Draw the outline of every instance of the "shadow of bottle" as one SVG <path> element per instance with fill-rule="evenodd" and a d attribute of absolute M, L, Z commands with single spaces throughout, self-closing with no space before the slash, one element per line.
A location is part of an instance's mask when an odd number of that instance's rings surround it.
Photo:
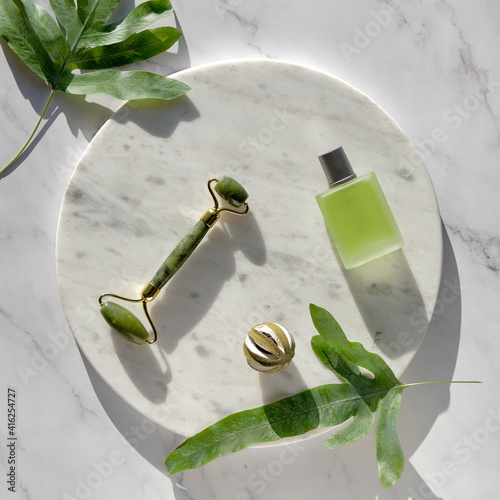
<path fill-rule="evenodd" d="M 267 498 L 275 497 L 285 478 L 297 477 L 292 486 L 296 498 L 302 498 L 310 494 L 310 482 L 299 479 L 305 477 L 315 477 L 319 480 L 318 462 L 327 463 L 331 481 L 338 479 L 346 494 L 363 500 L 411 498 L 415 500 L 441 500 L 442 496 L 432 493 L 436 480 L 447 481 L 441 471 L 433 471 L 429 474 L 417 471 L 409 459 L 421 445 L 439 414 L 446 410 L 449 404 L 449 384 L 444 384 L 405 389 L 398 422 L 398 432 L 406 460 L 404 472 L 401 478 L 391 490 L 382 490 L 378 485 L 377 471 L 372 434 L 337 450 L 326 450 L 323 444 L 325 437 L 320 436 L 301 443 L 296 449 L 299 455 L 295 460 L 286 463 L 287 471 L 286 476 L 268 484 Z M 443 307 L 436 310 L 423 343 L 402 377 L 403 381 L 414 382 L 429 380 L 449 380 L 453 378 L 460 338 L 461 316 L 461 301 L 458 268 L 449 238 L 444 232 L 444 257 L 443 274 L 439 296 L 448 295 L 450 282 L 455 288 L 454 300 L 445 300 Z M 112 391 L 84 358 L 90 378 L 100 402 L 119 431 L 145 459 L 163 474 L 167 473 L 164 463 L 167 454 L 182 442 L 182 438 L 154 423 L 139 413 Z M 262 466 L 276 461 L 280 456 L 275 448 L 247 449 L 244 453 L 220 458 L 212 463 L 183 475 L 171 476 L 176 499 L 186 499 L 211 484 L 224 484 L 224 493 L 217 495 L 220 500 L 236 498 L 241 491 L 246 492 L 248 478 L 255 476 Z M 261 382 L 267 394 L 266 401 L 270 401 L 273 380 L 262 374 Z M 281 386 L 289 368 L 293 377 L 293 363 L 276 381 Z M 346 474 L 349 479 L 349 487 L 345 483 Z M 138 428 L 142 433 L 130 433 Z M 296 393 L 302 389 L 298 385 Z"/>
<path fill-rule="evenodd" d="M 172 354 L 180 340 L 187 334 L 195 334 L 192 332 L 214 304 L 224 285 L 237 271 L 235 253 L 241 251 L 254 265 L 263 265 L 266 261 L 266 251 L 263 237 L 254 215 L 250 212 L 244 217 L 236 217 L 210 230 L 209 234 L 164 288 L 149 308 L 150 313 L 158 332 L 158 340 L 154 346 L 138 346 L 127 341 L 114 332 L 110 333 L 117 356 L 132 383 L 150 402 L 159 403 L 165 401 L 171 374 L 169 369 L 168 356 Z M 196 332 L 201 335 L 214 333 L 210 332 Z"/>
<path fill-rule="evenodd" d="M 405 354 L 416 351 L 429 326 L 429 317 L 419 288 L 406 258 L 403 250 L 398 250 L 351 270 L 343 270 L 345 278 L 360 313 L 369 332 L 374 340 L 374 344 L 386 355 L 391 358 L 397 358 Z"/>

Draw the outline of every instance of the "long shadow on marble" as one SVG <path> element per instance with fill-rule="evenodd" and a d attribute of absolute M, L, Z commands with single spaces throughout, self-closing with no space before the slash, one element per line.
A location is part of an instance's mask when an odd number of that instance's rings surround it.
<path fill-rule="evenodd" d="M 424 470 L 421 475 L 409 460 L 422 444 L 437 418 L 450 404 L 449 386 L 445 384 L 410 388 L 404 391 L 403 402 L 398 422 L 398 431 L 405 456 L 405 469 L 401 478 L 392 490 L 382 490 L 378 484 L 376 460 L 372 432 L 365 438 L 337 450 L 326 450 L 322 444 L 326 436 L 319 436 L 290 447 L 255 448 L 221 458 L 198 469 L 171 477 L 176 499 L 207 498 L 212 494 L 219 500 L 232 500 L 236 498 L 258 498 L 264 500 L 279 498 L 309 498 L 312 491 L 320 492 L 324 482 L 328 498 L 367 500 L 400 500 L 405 497 L 414 500 L 441 500 L 431 491 L 450 478 L 438 470 Z M 400 379 L 407 383 L 429 380 L 449 380 L 453 378 L 460 338 L 461 314 L 460 288 L 457 265 L 449 239 L 444 232 L 444 257 L 443 274 L 437 306 L 426 336 L 409 367 Z M 184 439 L 153 423 L 133 409 L 111 390 L 86 362 L 88 372 L 99 400 L 117 428 L 139 453 L 163 474 L 167 472 L 164 466 L 165 457 Z M 453 456 L 451 449 L 448 457 L 459 466 L 459 457 Z M 450 299 L 449 291 L 454 290 L 454 300 Z"/>
<path fill-rule="evenodd" d="M 162 101 L 151 99 L 134 100 L 130 101 L 118 110 L 110 119 L 121 124 L 131 121 L 150 134 L 157 137 L 166 138 L 170 137 L 181 122 L 186 121 L 194 121 L 200 116 L 198 111 L 188 96 L 185 95 L 169 101 Z"/>
<path fill-rule="evenodd" d="M 441 283 L 433 316 L 423 343 L 401 378 L 405 382 L 452 380 L 457 360 L 460 338 L 462 309 L 459 274 L 451 243 L 445 228 L 443 226 L 443 270 Z M 409 460 L 419 448 L 440 414 L 446 411 L 450 402 L 450 387 L 448 383 L 408 389 L 404 391 L 398 429 L 406 459 L 405 471 L 394 489 L 401 499 L 406 495 L 414 500 L 426 499 L 435 500 L 439 498 L 431 491 L 444 485 L 453 473 L 444 473 L 441 468 L 428 470 L 423 473 L 425 478 L 421 477 L 412 465 Z M 444 450 L 443 453 L 456 467 L 446 469 L 457 471 L 462 459 L 451 450 Z M 380 496 L 381 500 L 396 498 L 388 494 Z M 464 391 L 474 390 L 474 386 L 464 386 Z"/>
<path fill-rule="evenodd" d="M 210 236 L 205 239 L 189 258 L 183 266 L 167 284 L 149 309 L 158 332 L 157 344 L 163 363 L 159 363 L 148 346 L 135 349 L 133 360 L 130 360 L 130 344 L 114 332 L 110 333 L 116 353 L 130 380 L 143 395 L 152 402 L 159 403 L 165 401 L 171 376 L 168 358 L 175 350 L 178 343 L 186 335 L 191 335 L 195 343 L 200 336 L 216 336 L 217 332 L 196 331 L 196 326 L 213 306 L 224 285 L 234 274 L 237 270 L 234 254 L 240 252 L 255 265 L 264 265 L 266 261 L 266 249 L 261 231 L 253 214 L 249 212 L 245 217 L 239 217 L 224 221 L 210 231 Z M 203 356 L 204 351 L 200 346 L 198 353 Z"/>
<path fill-rule="evenodd" d="M 287 369 L 273 374 L 267 374 L 263 373 L 259 374 L 263 397 L 264 404 L 268 404 L 289 396 L 297 394 L 308 389 L 307 385 L 303 379 L 293 361 L 292 361 Z"/>
<path fill-rule="evenodd" d="M 405 469 L 401 478 L 391 490 L 383 490 L 378 483 L 376 459 L 372 433 L 363 439 L 337 450 L 327 450 L 322 446 L 327 434 L 305 441 L 294 447 L 253 449 L 228 457 L 224 457 L 198 470 L 190 471 L 181 476 L 176 493 L 177 500 L 192 498 L 192 493 L 204 489 L 217 492 L 217 500 L 229 500 L 235 498 L 252 498 L 256 495 L 263 500 L 278 498 L 307 498 L 311 493 L 311 488 L 321 492 L 321 485 L 327 482 L 328 498 L 367 500 L 398 500 L 409 498 L 413 500 L 441 500 L 432 491 L 447 481 L 449 477 L 440 470 L 424 470 L 421 475 L 410 462 L 412 455 L 416 452 L 431 429 L 439 414 L 445 411 L 449 404 L 449 384 L 410 388 L 404 391 L 403 402 L 398 422 L 398 431 L 405 457 Z M 461 307 L 458 272 L 451 244 L 445 232 L 443 275 L 436 309 L 424 341 L 409 367 L 400 379 L 407 383 L 429 380 L 452 380 L 460 341 Z M 450 300 L 450 289 L 455 291 L 454 300 Z M 457 466 L 459 457 L 453 457 Z"/>
<path fill-rule="evenodd" d="M 415 352 L 427 330 L 429 323 L 424 301 L 417 283 L 405 256 L 403 250 L 398 250 L 352 270 L 343 270 L 346 280 L 367 328 L 374 340 L 374 344 L 389 358 L 396 358 L 408 353 Z"/>
<path fill-rule="evenodd" d="M 225 284 L 237 271 L 236 261 L 234 256 L 236 252 L 242 252 L 254 265 L 263 266 L 266 261 L 266 250 L 263 236 L 254 215 L 250 212 L 244 217 L 227 219 L 210 231 L 210 235 L 193 253 L 160 294 L 150 310 L 159 331 L 158 344 L 163 351 L 169 354 L 173 353 L 178 343 L 185 335 L 194 334 L 201 336 L 216 335 L 216 332 L 196 331 L 196 326 L 213 306 Z"/>
<path fill-rule="evenodd" d="M 19 159 L 9 170 L 0 175 L 0 180 L 11 173 L 21 164 L 23 159 L 30 155 L 55 121 L 61 115 L 65 115 L 69 127 L 73 135 L 77 136 L 80 131 L 89 142 L 105 122 L 113 116 L 114 110 L 100 104 L 87 101 L 85 95 L 71 95 L 64 92 L 57 92 L 46 115 L 45 121 Z M 50 91 L 46 84 L 41 84 L 41 80 L 24 65 L 13 52 L 2 39 L 0 44 L 10 67 L 19 90 L 26 100 L 30 101 L 33 108 L 37 113 L 41 114 L 48 98 Z M 158 67 L 167 68 L 169 74 L 192 66 L 186 40 L 182 36 L 177 44 L 177 53 L 171 52 L 159 55 L 149 60 L 135 64 L 131 69 L 136 70 L 158 72 Z M 129 102 L 135 109 L 145 104 L 145 108 L 168 105 L 168 102 L 157 100 L 138 100 Z M 120 5 L 115 13 L 123 16 L 136 5 L 131 1 Z M 17 150 L 13 148 L 11 155 L 13 158 L 24 144 L 20 143 Z M 176 28 L 183 31 L 179 21 L 174 12 Z M 36 120 L 31 123 L 25 125 L 28 130 L 35 126 Z M 6 158 L 4 163 L 11 160 Z"/>
<path fill-rule="evenodd" d="M 162 367 L 151 350 L 146 346 L 135 349 L 133 359 L 130 358 L 129 342 L 118 335 L 110 328 L 110 335 L 113 341 L 113 346 L 118 357 L 129 379 L 144 396 L 149 400 L 155 403 L 160 404 L 166 400 L 168 384 L 171 379 L 171 374 L 167 357 L 163 355 L 162 357 L 165 368 Z"/>
<path fill-rule="evenodd" d="M 91 139 L 101 127 L 112 115 L 114 111 L 100 104 L 87 102 L 84 95 L 70 95 L 59 91 L 54 98 L 36 135 L 16 162 L 6 171 L 0 175 L 0 180 L 9 175 L 21 165 L 24 159 L 30 155 L 55 121 L 61 115 L 65 115 L 73 136 L 77 136 L 80 131 L 87 140 Z M 42 84 L 40 79 L 20 63 L 10 49 L 4 48 L 3 39 L 1 45 L 20 92 L 26 100 L 29 100 L 36 113 L 41 114 L 51 91 L 46 85 Z M 12 144 L 11 149 L 3 152 L 4 159 L 2 167 L 16 155 L 28 138 L 31 131 L 36 125 L 37 118 L 33 118 L 33 122 L 21 124 L 27 129 L 26 137 L 17 144 Z M 68 155 L 72 163 L 76 163 L 81 152 L 71 151 Z M 42 158 L 40 162 L 46 162 L 47 158 Z M 75 165 L 70 164 L 66 166 L 70 168 Z"/>

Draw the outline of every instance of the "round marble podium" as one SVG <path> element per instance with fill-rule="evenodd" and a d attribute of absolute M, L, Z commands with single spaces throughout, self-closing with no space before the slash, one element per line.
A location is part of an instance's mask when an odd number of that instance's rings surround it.
<path fill-rule="evenodd" d="M 367 96 L 329 75 L 292 64 L 266 60 L 239 60 L 192 68 L 172 76 L 193 88 L 187 95 L 173 102 L 128 102 L 103 126 L 84 154 L 68 186 L 60 214 L 57 242 L 57 271 L 62 304 L 79 347 L 102 378 L 133 407 L 162 426 L 188 437 L 228 414 L 260 405 L 336 379 L 313 354 L 309 341 L 316 333 L 309 314 L 310 302 L 327 309 L 336 317 L 349 338 L 384 357 L 397 375 L 401 375 L 413 357 L 427 329 L 437 297 L 442 267 L 442 237 L 440 216 L 429 175 L 413 145 L 393 120 Z M 314 196 L 328 187 L 317 156 L 342 145 L 358 175 L 375 171 L 406 242 L 403 249 L 353 270 L 344 270 L 333 249 Z M 98 296 L 105 292 L 137 297 L 163 260 L 212 203 L 206 185 L 209 178 L 229 175 L 244 185 L 249 194 L 250 213 L 242 218 L 225 214 L 149 308 L 160 335 L 156 344 L 139 346 L 125 341 L 110 329 L 99 313 Z M 260 374 L 248 367 L 242 348 L 247 331 L 259 322 L 280 322 L 295 336 L 297 354 L 287 370 L 272 375 Z M 129 307 L 141 318 L 141 308 Z"/>

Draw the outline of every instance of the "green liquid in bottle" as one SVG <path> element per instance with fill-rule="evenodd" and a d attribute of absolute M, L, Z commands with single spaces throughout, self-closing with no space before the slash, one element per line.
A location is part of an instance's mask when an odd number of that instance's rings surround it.
<path fill-rule="evenodd" d="M 352 269 L 402 247 L 404 242 L 399 229 L 378 181 L 374 173 L 358 177 L 333 187 L 315 197 L 339 255 L 346 269 Z"/>

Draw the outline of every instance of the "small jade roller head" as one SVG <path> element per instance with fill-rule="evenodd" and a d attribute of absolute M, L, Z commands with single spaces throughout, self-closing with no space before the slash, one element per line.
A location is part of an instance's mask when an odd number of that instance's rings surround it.
<path fill-rule="evenodd" d="M 213 207 L 208 209 L 172 251 L 148 283 L 143 289 L 139 298 L 129 298 L 109 293 L 102 294 L 99 298 L 100 310 L 103 317 L 110 326 L 125 339 L 137 344 L 153 344 L 157 339 L 157 332 L 146 305 L 157 296 L 161 289 L 172 277 L 197 247 L 209 230 L 218 220 L 222 212 L 237 215 L 245 215 L 249 209 L 247 202 L 248 194 L 241 184 L 228 176 L 208 180 L 207 187 L 214 203 Z M 145 314 L 153 333 L 151 341 L 148 332 L 140 320 L 132 312 L 120 305 L 104 299 L 111 297 L 130 302 L 141 303 Z M 216 193 L 230 205 L 235 208 L 220 207 Z"/>
<path fill-rule="evenodd" d="M 244 204 L 248 198 L 248 194 L 242 185 L 230 177 L 224 176 L 219 179 L 214 188 L 217 193 L 226 201 L 232 206 L 237 208 Z"/>
<path fill-rule="evenodd" d="M 244 353 L 250 367 L 260 372 L 267 373 L 274 373 L 286 369 L 289 365 L 295 353 L 295 342 L 293 337 L 287 329 L 278 323 L 263 323 L 255 326 L 248 332 L 244 342 Z"/>

